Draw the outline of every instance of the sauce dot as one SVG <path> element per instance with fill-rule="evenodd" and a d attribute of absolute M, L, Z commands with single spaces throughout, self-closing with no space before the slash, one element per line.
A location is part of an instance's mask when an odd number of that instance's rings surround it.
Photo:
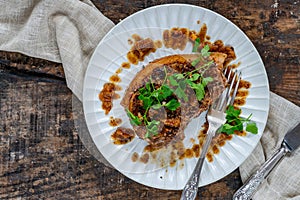
<path fill-rule="evenodd" d="M 206 156 L 206 157 L 208 161 L 208 162 L 212 162 L 213 161 L 213 157 L 212 153 L 208 152 Z"/>
<path fill-rule="evenodd" d="M 123 62 L 121 65 L 122 68 L 129 69 L 130 67 L 130 63 L 128 62 Z"/>
<path fill-rule="evenodd" d="M 195 157 L 199 157 L 200 155 L 200 145 L 194 144 L 192 148 L 192 149 L 194 153 Z"/>
<path fill-rule="evenodd" d="M 150 53 L 155 52 L 157 48 L 153 40 L 149 38 L 144 39 L 139 36 L 136 34 L 132 35 L 134 42 L 132 45 L 131 50 L 127 53 L 127 57 L 128 61 L 132 64 L 137 65 L 139 61 L 143 61 L 145 57 L 149 55 Z"/>
<path fill-rule="evenodd" d="M 112 139 L 114 144 L 119 145 L 121 145 L 126 144 L 130 142 L 134 139 L 135 135 L 134 131 L 133 130 L 128 128 L 118 127 L 117 129 L 111 136 Z"/>
<path fill-rule="evenodd" d="M 239 88 L 244 88 L 249 89 L 251 87 L 251 83 L 245 80 L 241 80 L 239 86 Z"/>
<path fill-rule="evenodd" d="M 120 97 L 120 95 L 116 93 L 114 93 L 112 97 L 114 99 L 119 99 Z"/>
<path fill-rule="evenodd" d="M 109 125 L 114 127 L 120 125 L 122 123 L 122 119 L 118 118 L 115 118 L 111 116 L 110 118 Z"/>
<path fill-rule="evenodd" d="M 176 155 L 172 150 L 170 157 L 170 166 L 173 167 L 174 167 L 177 161 L 176 159 Z"/>
<path fill-rule="evenodd" d="M 220 151 L 218 146 L 216 145 L 215 144 L 212 148 L 212 150 L 214 154 L 218 154 Z"/>
<path fill-rule="evenodd" d="M 111 82 L 115 82 L 116 83 L 121 81 L 121 78 L 116 74 L 112 75 L 109 79 Z"/>
<path fill-rule="evenodd" d="M 115 91 L 121 91 L 122 89 L 122 87 L 118 85 L 115 85 Z"/>
<path fill-rule="evenodd" d="M 188 158 L 192 158 L 194 155 L 194 153 L 192 149 L 186 149 L 185 152 L 185 157 Z"/>
<path fill-rule="evenodd" d="M 122 72 L 122 68 L 118 68 L 115 73 L 118 74 L 120 74 Z"/>
<path fill-rule="evenodd" d="M 137 162 L 137 161 L 139 158 L 139 156 L 137 152 L 134 152 L 132 155 L 131 159 L 133 162 Z"/>
<path fill-rule="evenodd" d="M 245 105 L 246 102 L 245 99 L 241 98 L 235 98 L 234 103 L 235 105 L 240 106 Z"/>
<path fill-rule="evenodd" d="M 143 163 L 145 164 L 148 163 L 149 159 L 149 155 L 150 154 L 146 153 L 142 155 L 139 160 Z"/>
<path fill-rule="evenodd" d="M 156 48 L 161 48 L 162 46 L 162 41 L 160 40 L 156 40 L 154 43 Z"/>

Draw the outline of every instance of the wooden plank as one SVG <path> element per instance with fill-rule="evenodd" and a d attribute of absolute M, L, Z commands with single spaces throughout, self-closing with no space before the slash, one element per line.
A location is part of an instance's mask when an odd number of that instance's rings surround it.
<path fill-rule="evenodd" d="M 0 193 L 0 199 L 140 199 L 179 199 L 181 191 L 167 191 L 150 188 L 139 184 L 129 179 L 118 172 L 98 162 L 88 151 L 81 141 L 73 120 L 76 113 L 72 112 L 72 94 L 65 84 L 63 69 L 61 64 L 30 57 L 21 54 L 1 51 L 0 56 Z M 299 4 L 295 1 L 275 1 L 271 0 L 261 1 L 254 0 L 246 1 L 227 1 L 223 0 L 209 1 L 196 1 L 192 0 L 183 2 L 201 6 L 215 11 L 226 17 L 240 27 L 251 40 L 259 52 L 265 65 L 268 74 L 271 90 L 300 106 L 300 61 L 298 57 L 300 53 L 299 20 Z M 107 1 L 93 0 L 97 8 L 116 23 L 133 13 L 150 6 L 174 2 L 169 0 L 161 1 Z M 200 188 L 199 193 L 204 199 L 230 199 L 235 190 L 242 185 L 238 170 L 235 171 L 223 179 L 207 186 Z"/>

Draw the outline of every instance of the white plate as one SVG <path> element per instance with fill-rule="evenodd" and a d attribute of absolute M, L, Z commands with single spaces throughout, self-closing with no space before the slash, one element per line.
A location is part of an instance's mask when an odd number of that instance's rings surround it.
<path fill-rule="evenodd" d="M 110 137 L 115 128 L 108 125 L 110 115 L 123 120 L 122 126 L 130 126 L 128 119 L 124 110 L 119 104 L 120 100 L 113 101 L 113 109 L 109 114 L 105 115 L 98 97 L 104 83 L 108 82 L 110 76 L 114 74 L 121 64 L 127 61 L 126 54 L 130 48 L 128 41 L 132 34 L 137 34 L 144 38 L 150 37 L 154 40 L 162 40 L 162 30 L 180 27 L 198 31 L 204 22 L 208 28 L 207 35 L 211 36 L 210 41 L 221 39 L 224 43 L 234 47 L 237 58 L 233 63 L 242 62 L 238 69 L 242 71 L 243 79 L 249 81 L 251 85 L 246 103 L 242 108 L 243 115 L 253 114 L 253 120 L 257 123 L 259 131 L 258 135 L 248 134 L 244 137 L 235 136 L 222 147 L 220 153 L 215 155 L 212 163 L 205 160 L 199 186 L 203 186 L 219 180 L 233 171 L 249 156 L 257 144 L 265 127 L 269 108 L 269 88 L 267 76 L 261 58 L 252 43 L 242 31 L 227 19 L 212 11 L 200 7 L 182 4 L 168 4 L 149 8 L 136 13 L 123 20 L 110 31 L 98 45 L 91 59 L 85 76 L 83 96 L 84 113 L 89 131 L 98 149 L 109 162 L 119 171 L 131 179 L 148 186 L 163 189 L 177 190 L 183 188 L 193 170 L 197 160 L 196 158 L 187 159 L 173 167 L 168 166 L 162 167 L 154 163 L 144 164 L 140 162 L 132 162 L 131 157 L 134 152 L 141 152 L 147 143 L 137 138 L 125 145 L 114 145 Z M 146 64 L 153 59 L 172 54 L 181 53 L 190 53 L 192 48 L 188 47 L 183 51 L 168 49 L 163 47 L 146 57 L 138 66 Z M 122 97 L 126 88 L 134 76 L 142 67 L 131 66 L 129 70 L 123 70 L 119 75 L 122 80 L 120 84 L 123 89 L 119 93 Z M 203 115 L 189 125 L 185 131 L 187 138 L 196 137 L 195 131 L 203 124 Z M 184 145 L 189 145 L 187 140 Z M 200 25 L 196 22 L 200 20 Z M 167 155 L 165 159 L 169 159 Z"/>

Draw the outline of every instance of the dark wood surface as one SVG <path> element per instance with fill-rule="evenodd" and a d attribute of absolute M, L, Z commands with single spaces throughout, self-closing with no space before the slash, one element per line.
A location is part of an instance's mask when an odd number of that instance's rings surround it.
<path fill-rule="evenodd" d="M 72 94 L 66 85 L 62 65 L 16 53 L 0 51 L 0 176 L 0 199 L 159 199 L 179 199 L 181 191 L 166 191 L 143 186 L 125 177 L 117 171 L 100 163 L 90 154 L 81 141 L 73 120 L 74 116 L 72 109 Z M 270 90 L 284 97 L 299 106 L 300 102 L 300 26 L 299 11 L 300 3 L 296 0 L 266 0 L 262 1 L 252 0 L 236 0 L 166 1 L 108 1 L 92 0 L 97 8 L 115 23 L 135 12 L 154 5 L 165 3 L 187 3 L 204 7 L 221 14 L 237 25 L 246 33 L 261 55 L 269 78 Z M 234 193 L 242 184 L 238 170 L 236 170 L 229 175 L 213 184 L 200 188 L 199 193 L 202 199 L 230 199 Z"/>

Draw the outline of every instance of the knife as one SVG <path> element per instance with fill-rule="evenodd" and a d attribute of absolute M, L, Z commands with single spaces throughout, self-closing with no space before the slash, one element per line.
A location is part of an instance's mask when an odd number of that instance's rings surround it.
<path fill-rule="evenodd" d="M 261 184 L 267 178 L 271 171 L 287 153 L 291 153 L 295 150 L 300 146 L 300 123 L 285 135 L 282 143 L 280 148 L 256 171 L 256 173 L 249 178 L 242 187 L 237 190 L 233 197 L 233 200 L 250 200 L 253 195 Z"/>

